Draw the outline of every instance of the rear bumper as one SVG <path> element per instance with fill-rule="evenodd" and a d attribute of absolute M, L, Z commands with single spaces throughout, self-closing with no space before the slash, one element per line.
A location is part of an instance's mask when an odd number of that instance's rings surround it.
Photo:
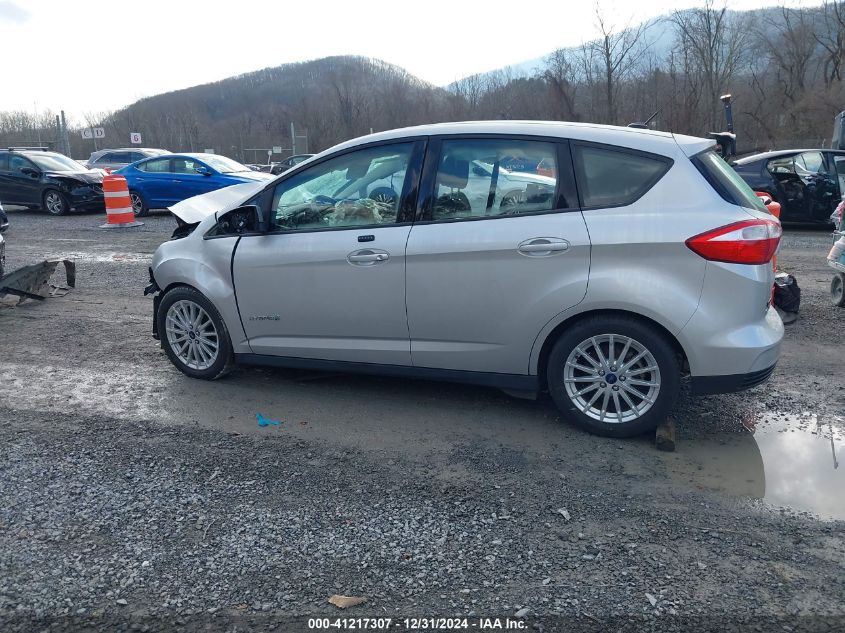
<path fill-rule="evenodd" d="M 766 382 L 774 371 L 776 364 L 764 369 L 744 374 L 737 374 L 717 376 L 704 376 L 692 377 L 691 386 L 693 395 L 699 396 L 737 392 L 747 390 Z"/>

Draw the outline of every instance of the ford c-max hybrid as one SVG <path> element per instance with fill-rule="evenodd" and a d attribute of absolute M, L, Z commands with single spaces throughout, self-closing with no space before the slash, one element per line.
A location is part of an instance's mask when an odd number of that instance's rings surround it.
<path fill-rule="evenodd" d="M 153 331 L 174 365 L 187 375 L 208 380 L 222 376 L 235 363 L 367 372 L 490 385 L 524 397 L 547 390 L 565 418 L 595 433 L 626 437 L 655 428 L 673 407 L 682 380 L 689 378 L 693 394 L 709 394 L 747 389 L 768 379 L 778 359 L 784 327 L 770 302 L 773 277 L 771 261 L 780 241 L 781 225 L 713 149 L 714 141 L 647 130 L 574 123 L 497 121 L 437 124 L 378 133 L 340 144 L 296 166 L 273 181 L 241 184 L 173 205 L 180 227 L 155 253 L 148 292 L 155 294 Z"/>

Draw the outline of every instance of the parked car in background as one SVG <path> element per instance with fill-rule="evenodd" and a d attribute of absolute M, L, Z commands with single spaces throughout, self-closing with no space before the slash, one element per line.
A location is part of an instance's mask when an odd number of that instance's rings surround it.
<path fill-rule="evenodd" d="M 0 149 L 0 198 L 6 205 L 19 205 L 34 209 L 42 208 L 52 215 L 64 215 L 72 209 L 83 210 L 105 210 L 102 185 L 103 171 L 88 169 L 79 163 L 61 154 L 39 148 Z"/>
<path fill-rule="evenodd" d="M 272 179 L 271 175 L 251 170 L 247 166 L 221 155 L 211 154 L 170 154 L 142 160 L 115 171 L 126 178 L 134 213 L 138 216 L 146 215 L 150 209 L 165 208 L 185 199 L 235 184 Z"/>
<path fill-rule="evenodd" d="M 274 164 L 271 169 L 271 173 L 274 175 L 278 175 L 285 172 L 292 167 L 314 156 L 314 154 L 300 154 L 291 156 L 284 160 Z"/>
<path fill-rule="evenodd" d="M 823 223 L 828 225 L 830 216 L 845 193 L 845 151 L 821 149 L 784 150 L 762 153 L 740 159 L 733 163 L 734 169 L 752 189 L 768 193 L 781 207 L 781 219 L 785 221 Z"/>
<path fill-rule="evenodd" d="M 154 294 L 154 330 L 173 365 L 189 376 L 210 380 L 225 374 L 234 362 L 376 373 L 483 384 L 530 396 L 548 390 L 565 418 L 595 433 L 620 437 L 644 433 L 665 420 L 678 394 L 682 375 L 690 375 L 693 394 L 708 394 L 742 390 L 764 382 L 777 364 L 784 329 L 770 301 L 774 277 L 771 262 L 780 240 L 781 226 L 734 171 L 713 151 L 714 141 L 647 130 L 570 123 L 493 121 L 431 125 L 379 133 L 342 143 L 270 182 L 238 185 L 176 204 L 170 210 L 184 222 L 172 240 L 160 245 L 153 258 L 149 291 Z M 519 177 L 501 166 L 503 157 L 536 170 Z M 379 199 L 388 186 L 398 195 Z M 540 163 L 553 177 L 535 173 Z"/>
<path fill-rule="evenodd" d="M 149 148 L 118 148 L 116 149 L 106 149 L 93 152 L 85 165 L 90 168 L 97 168 L 112 171 L 143 159 L 171 153 L 165 149 Z"/>

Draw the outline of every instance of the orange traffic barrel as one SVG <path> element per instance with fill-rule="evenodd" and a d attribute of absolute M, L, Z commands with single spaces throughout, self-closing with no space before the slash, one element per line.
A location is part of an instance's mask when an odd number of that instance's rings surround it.
<path fill-rule="evenodd" d="M 104 176 L 103 183 L 104 196 L 108 222 L 99 228 L 136 227 L 144 224 L 136 220 L 129 195 L 126 179 L 122 176 L 109 174 Z"/>

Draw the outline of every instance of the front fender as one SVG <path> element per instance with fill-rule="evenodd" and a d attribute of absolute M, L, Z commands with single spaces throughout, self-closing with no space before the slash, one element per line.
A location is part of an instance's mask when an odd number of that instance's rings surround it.
<path fill-rule="evenodd" d="M 153 259 L 152 272 L 156 284 L 164 291 L 175 285 L 187 285 L 196 289 L 212 302 L 222 317 L 231 337 L 235 353 L 250 352 L 238 311 L 231 274 L 231 263 L 237 237 L 204 240 L 198 228 L 190 237 L 163 243 L 156 252 Z"/>

